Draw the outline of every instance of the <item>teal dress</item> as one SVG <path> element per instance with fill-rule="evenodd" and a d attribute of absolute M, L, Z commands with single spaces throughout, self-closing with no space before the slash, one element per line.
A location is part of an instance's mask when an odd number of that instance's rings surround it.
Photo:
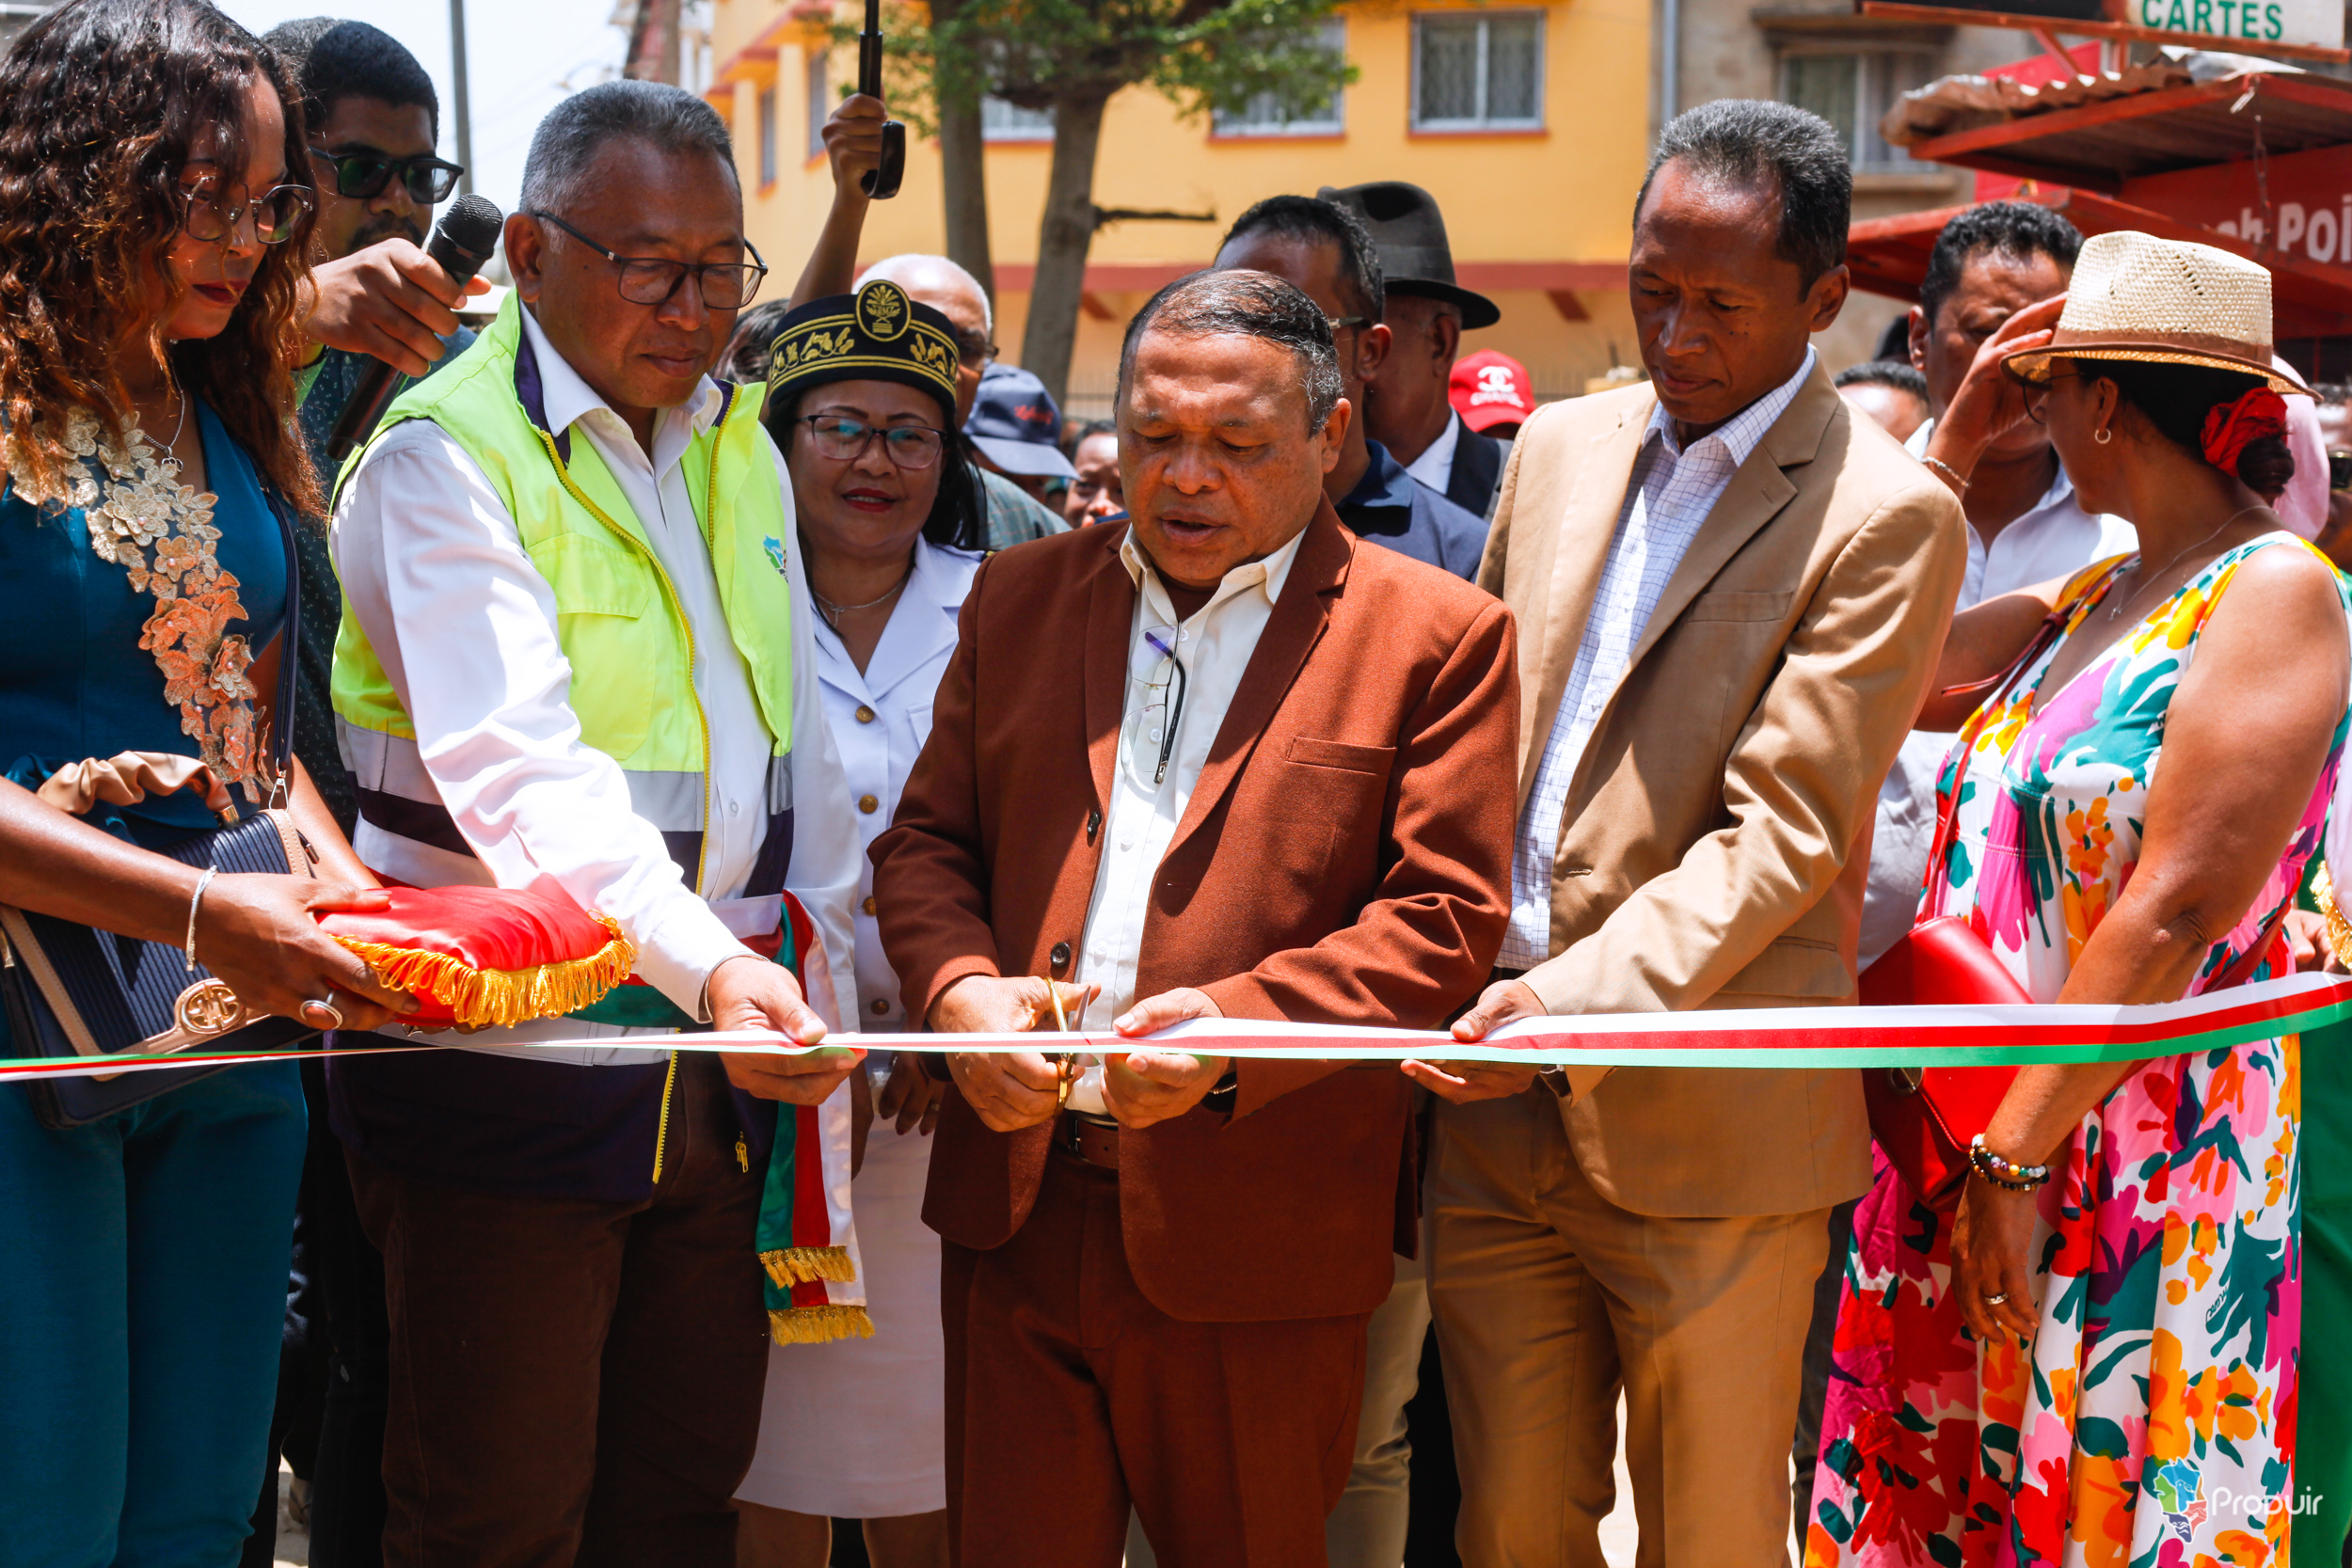
<path fill-rule="evenodd" d="M 0 1564 L 17 1568 L 230 1568 L 246 1536 L 275 1391 L 293 1208 L 306 1132 L 298 1079 L 292 1063 L 218 1072 L 88 1126 L 53 1131 L 38 1121 L 24 1087 L 0 1085 Z M 60 495 L 37 499 L 11 477 L 0 490 L 0 578 L 8 604 L 0 625 L 0 767 L 28 787 L 62 763 L 139 750 L 207 757 L 247 811 L 262 790 L 249 773 L 261 731 L 246 695 L 246 666 L 279 632 L 289 587 L 280 525 L 249 456 L 200 404 L 196 410 L 214 501 L 183 493 L 143 446 L 117 451 L 78 420 L 68 438 L 86 454 Z M 151 847 L 215 825 L 201 800 L 185 793 L 107 813 L 109 829 Z M 0 1056 L 18 1053 L 0 1017 Z"/>

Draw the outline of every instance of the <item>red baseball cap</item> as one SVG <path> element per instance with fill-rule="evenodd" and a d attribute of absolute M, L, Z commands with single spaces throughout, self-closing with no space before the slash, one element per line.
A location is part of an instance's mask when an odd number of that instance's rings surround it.
<path fill-rule="evenodd" d="M 1449 401 L 1470 429 L 1482 433 L 1495 425 L 1523 423 L 1536 407 L 1527 370 L 1516 358 L 1486 349 L 1460 359 L 1452 367 Z"/>

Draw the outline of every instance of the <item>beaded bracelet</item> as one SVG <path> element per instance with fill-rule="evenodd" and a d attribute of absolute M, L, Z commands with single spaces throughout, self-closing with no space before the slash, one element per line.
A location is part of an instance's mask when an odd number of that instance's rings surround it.
<path fill-rule="evenodd" d="M 1980 1132 L 1974 1136 L 1968 1153 L 1969 1164 L 1974 1172 L 1994 1185 L 2010 1191 L 2029 1192 L 2046 1184 L 2052 1173 L 2046 1164 L 2024 1165 L 2006 1160 L 1987 1148 L 1984 1133 Z"/>

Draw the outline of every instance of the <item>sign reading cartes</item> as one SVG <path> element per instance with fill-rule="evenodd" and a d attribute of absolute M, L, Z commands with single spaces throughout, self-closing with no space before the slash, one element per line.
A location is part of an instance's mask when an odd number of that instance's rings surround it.
<path fill-rule="evenodd" d="M 2000 26 L 2044 26 L 2058 32 L 2159 42 L 2184 42 L 2210 48 L 2244 45 L 2337 50 L 2344 43 L 2344 9 L 2341 0 L 1909 0 L 1904 10 L 1958 13 L 1952 21 Z M 1879 6 L 1865 3 L 1860 8 L 1878 12 Z"/>

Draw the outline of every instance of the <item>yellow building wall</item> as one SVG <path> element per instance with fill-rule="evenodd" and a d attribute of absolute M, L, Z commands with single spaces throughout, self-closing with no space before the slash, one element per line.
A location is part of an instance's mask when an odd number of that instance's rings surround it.
<path fill-rule="evenodd" d="M 1560 0 L 1527 8 L 1545 11 L 1544 129 L 1529 132 L 1422 134 L 1410 128 L 1411 17 L 1418 12 L 1478 8 L 1457 0 L 1406 6 L 1375 0 L 1343 7 L 1348 56 L 1360 77 L 1344 94 L 1343 133 L 1317 136 L 1222 136 L 1158 93 L 1131 87 L 1107 106 L 1093 191 L 1098 206 L 1209 214 L 1209 222 L 1124 221 L 1098 232 L 1089 256 L 1089 293 L 1069 382 L 1073 415 L 1106 410 L 1123 324 L 1162 279 L 1208 262 L 1226 226 L 1264 196 L 1386 179 L 1412 181 L 1438 197 L 1462 281 L 1497 300 L 1502 322 L 1464 339 L 1464 353 L 1495 347 L 1526 362 L 1541 395 L 1565 395 L 1636 351 L 1622 277 L 1632 206 L 1648 144 L 1649 0 Z M 772 0 L 718 0 L 714 14 L 712 102 L 731 119 L 746 192 L 748 230 L 785 289 L 797 275 L 833 194 L 823 157 L 808 155 L 807 50 L 825 46 L 821 25 Z M 996 141 L 986 153 L 991 237 L 998 284 L 996 338 L 1008 360 L 1017 364 L 1052 144 Z M 945 248 L 937 146 L 912 137 L 902 195 L 869 210 L 861 258 Z M 763 188 L 757 179 L 758 92 L 773 87 L 777 178 Z M 849 50 L 829 55 L 829 87 L 836 98 L 855 61 Z"/>

